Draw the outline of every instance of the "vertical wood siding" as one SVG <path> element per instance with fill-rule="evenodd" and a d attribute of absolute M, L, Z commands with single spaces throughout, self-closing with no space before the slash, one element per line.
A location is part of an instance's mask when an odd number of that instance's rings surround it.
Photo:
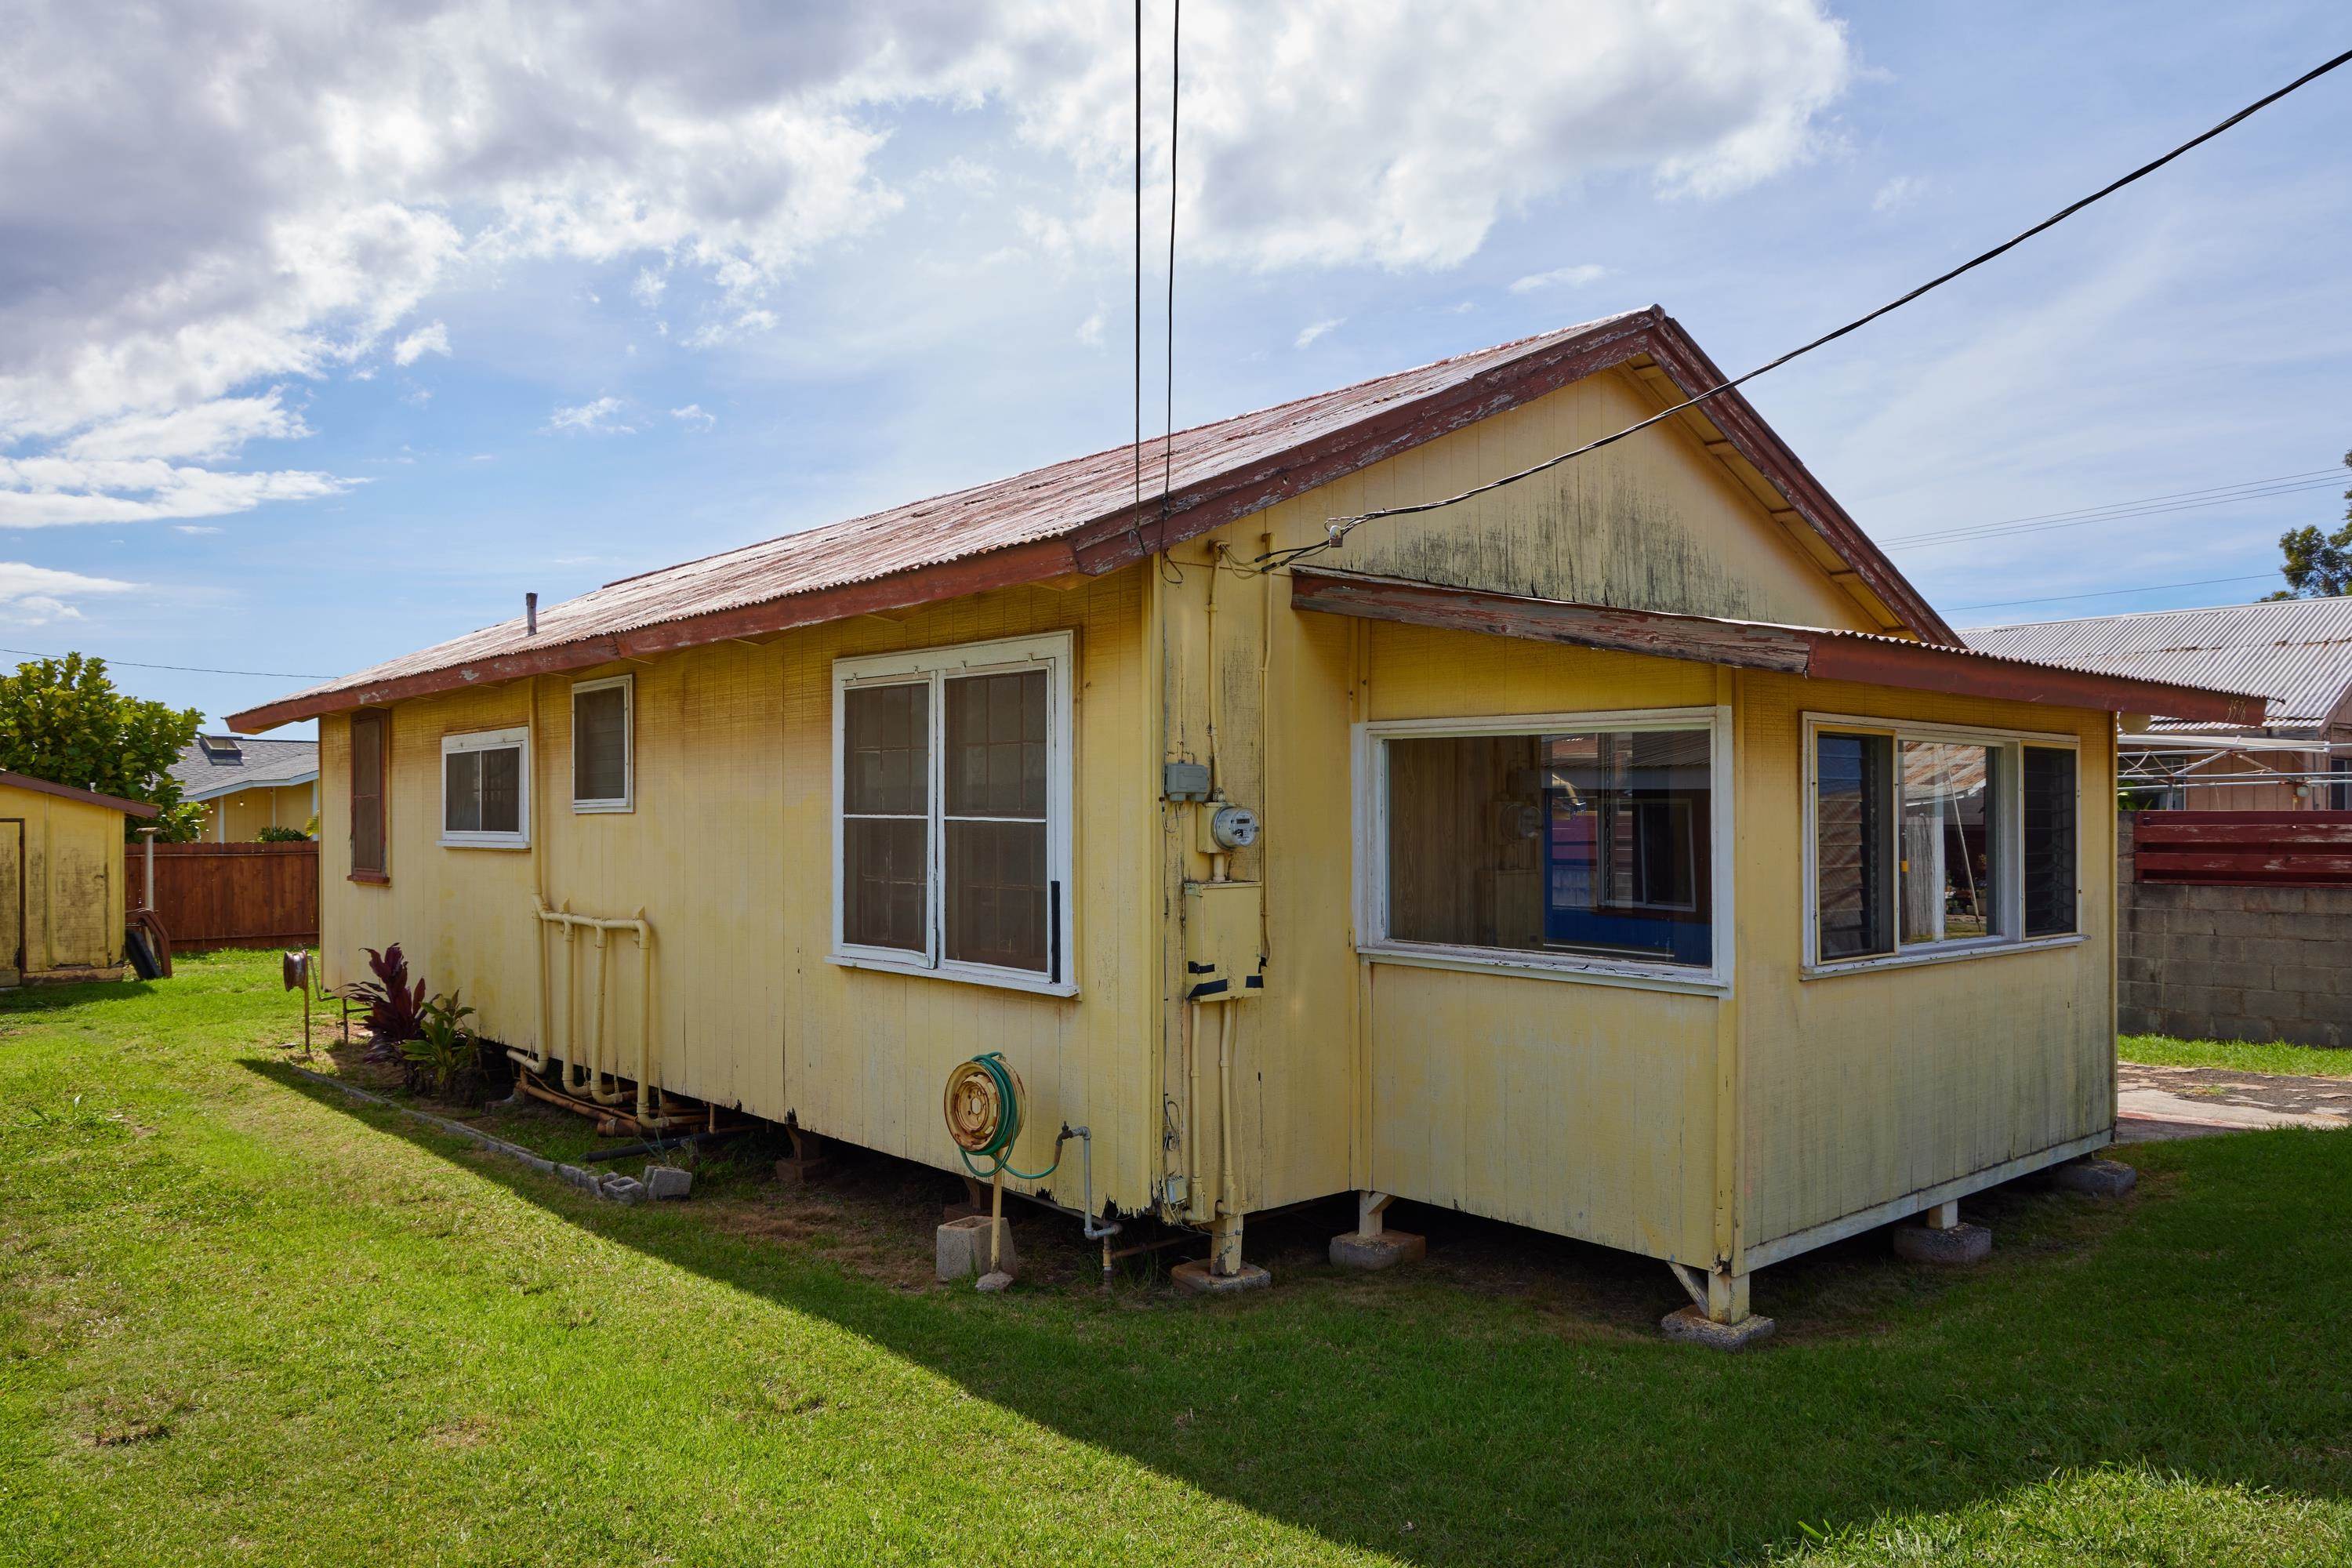
<path fill-rule="evenodd" d="M 29 975 L 59 969 L 111 968 L 121 963 L 125 911 L 124 832 L 122 813 L 37 792 L 0 785 L 0 817 L 24 820 L 24 971 Z M 0 854 L 0 874 L 15 879 L 18 869 L 4 858 L 15 849 L 13 827 Z M 13 930 L 0 942 L 14 942 Z"/>

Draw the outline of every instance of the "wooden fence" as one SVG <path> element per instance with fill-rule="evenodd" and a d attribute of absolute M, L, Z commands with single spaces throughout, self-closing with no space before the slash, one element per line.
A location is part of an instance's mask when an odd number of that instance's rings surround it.
<path fill-rule="evenodd" d="M 2352 811 L 2150 811 L 2137 814 L 2134 862 L 2135 880 L 2148 884 L 2305 887 L 2352 886 Z"/>
<path fill-rule="evenodd" d="M 320 878 L 317 843 L 162 843 L 154 847 L 154 905 L 175 952 L 233 947 L 286 948 L 315 945 L 319 938 Z M 126 886 L 133 907 L 142 902 L 145 873 L 142 846 L 128 846 Z"/>

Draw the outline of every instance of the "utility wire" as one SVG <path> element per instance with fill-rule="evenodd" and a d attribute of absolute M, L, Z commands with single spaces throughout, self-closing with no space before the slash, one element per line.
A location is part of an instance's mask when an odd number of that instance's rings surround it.
<path fill-rule="evenodd" d="M 2007 601 L 1990 602 L 1948 606 L 1955 611 L 1962 611 L 2089 599 L 2276 579 L 2281 574 L 2273 572 L 2242 576 L 2101 591 L 2077 595 L 2057 595 Z"/>
<path fill-rule="evenodd" d="M 2343 472 L 2339 467 L 2324 468 L 2143 498 L 2018 517 L 1970 527 L 2000 527 L 2068 518 L 2125 507 L 2136 507 L 2171 500 L 2207 496 L 2264 486 L 2314 479 Z M 1917 534 L 1891 536 L 1887 542 L 1927 537 L 1945 530 L 1928 530 Z"/>
<path fill-rule="evenodd" d="M 1881 542 L 1883 549 L 1900 551 L 2055 531 L 2091 524 L 2196 510 L 2247 501 L 2336 489 L 2344 481 L 2332 479 L 2297 484 L 2250 488 L 2236 493 L 2158 504 L 2125 505 L 2083 516 L 2063 517 L 2055 521 L 2001 524 L 1977 525 L 1896 537 Z"/>
<path fill-rule="evenodd" d="M 1709 401 L 1742 384 L 1853 332 L 2004 254 L 2111 195 L 2140 180 L 2286 96 L 2352 61 L 2352 50 L 2345 51 L 2243 108 L 2202 132 L 2000 244 L 1858 318 L 1740 375 L 1717 384 L 1641 421 L 1528 468 L 1441 500 L 1387 508 L 1328 521 L 1325 540 L 1258 557 L 1258 564 L 1285 564 L 1336 546 L 1357 527 L 1376 519 L 1435 511 L 1516 483 L 1621 440 Z"/>
<path fill-rule="evenodd" d="M 322 680 L 333 678 L 317 675 L 228 669 L 149 663 L 109 658 L 97 655 L 84 655 L 91 658 L 102 658 L 107 665 L 125 668 L 279 679 Z M 63 658 L 67 655 L 0 647 L 0 654 L 8 654 L 35 658 Z"/>

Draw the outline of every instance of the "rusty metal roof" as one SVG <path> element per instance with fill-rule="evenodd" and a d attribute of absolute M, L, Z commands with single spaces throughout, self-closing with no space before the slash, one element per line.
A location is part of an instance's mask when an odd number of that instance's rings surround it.
<path fill-rule="evenodd" d="M 1961 633 L 1970 646 L 2001 656 L 2071 665 L 2151 679 L 2259 693 L 2268 698 L 2266 732 L 2317 735 L 2352 689 L 2352 597 L 2332 597 L 2130 614 L 1969 629 Z M 2210 730 L 2214 726 L 2186 721 L 2158 721 L 2158 729 Z"/>
<path fill-rule="evenodd" d="M 1655 305 L 1523 339 L 1178 432 L 1171 441 L 1169 515 L 1160 515 L 1160 440 L 1144 442 L 1141 507 L 1138 506 L 1137 448 L 1128 444 L 982 485 L 623 579 L 540 612 L 535 635 L 520 617 L 356 672 L 232 717 L 232 726 L 247 732 L 331 711 L 495 680 L 919 603 L 1079 571 L 1097 574 L 1598 371 L 1647 353 L 1688 392 L 1714 384 L 1721 374 Z M 1957 641 L 1953 633 L 1735 392 L 1708 404 L 1708 415 L 1909 628 L 1932 641 Z"/>

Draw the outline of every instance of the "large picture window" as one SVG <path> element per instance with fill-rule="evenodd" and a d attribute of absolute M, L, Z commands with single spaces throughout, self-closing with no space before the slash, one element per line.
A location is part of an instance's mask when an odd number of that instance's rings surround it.
<path fill-rule="evenodd" d="M 1066 894 L 1070 854 L 1071 638 L 1056 636 L 838 661 L 835 668 L 837 851 L 835 957 L 843 963 L 909 970 L 1067 994 L 1074 987 L 1067 959 L 1073 915 Z"/>
<path fill-rule="evenodd" d="M 1359 755 L 1364 859 L 1359 924 L 1365 949 L 1415 961 L 1710 984 L 1728 974 L 1727 931 L 1717 918 L 1727 880 L 1727 788 L 1717 714 L 1704 710 L 1666 714 L 1566 716 L 1458 723 L 1417 721 L 1361 727 Z"/>
<path fill-rule="evenodd" d="M 525 728 L 446 735 L 442 744 L 442 845 L 458 847 L 526 847 L 529 842 L 529 731 Z"/>
<path fill-rule="evenodd" d="M 1825 965 L 1972 952 L 2075 934 L 2079 897 L 2078 751 L 2071 740 L 1817 718 L 1807 722 L 1808 964 Z"/>

